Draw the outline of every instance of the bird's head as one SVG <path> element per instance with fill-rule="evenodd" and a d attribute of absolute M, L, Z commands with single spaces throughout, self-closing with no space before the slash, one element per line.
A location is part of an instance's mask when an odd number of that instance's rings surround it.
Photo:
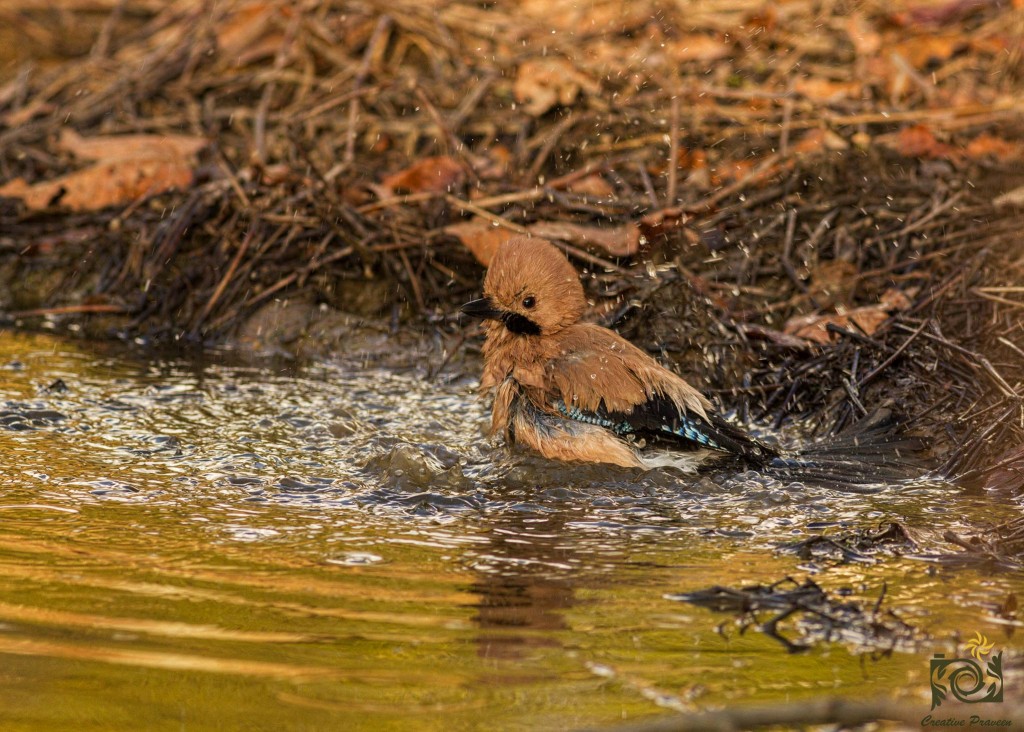
<path fill-rule="evenodd" d="M 561 251 L 548 241 L 537 238 L 516 237 L 507 241 L 498 248 L 489 265 L 484 284 L 484 298 L 463 305 L 462 312 L 467 315 L 495 321 L 512 334 L 525 336 L 551 335 L 578 321 L 587 305 L 577 271 Z"/>

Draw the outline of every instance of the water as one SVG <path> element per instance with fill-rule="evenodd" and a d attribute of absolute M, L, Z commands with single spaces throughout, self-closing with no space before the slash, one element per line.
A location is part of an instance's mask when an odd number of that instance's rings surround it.
<path fill-rule="evenodd" d="M 995 608 L 1011 593 L 1024 594 L 1020 575 L 947 569 L 908 557 L 831 567 L 775 552 L 776 545 L 825 531 L 836 533 L 896 520 L 911 526 L 925 548 L 953 550 L 940 536 L 1019 515 L 1006 498 L 965 495 L 953 486 L 927 482 L 857 496 L 742 476 L 728 479 L 557 465 L 490 444 L 481 436 L 487 409 L 474 395 L 474 377 L 429 381 L 420 374 L 230 358 L 158 359 L 108 346 L 0 331 L 0 729 L 214 729 L 565 729 L 748 701 L 790 700 L 833 693 L 852 697 L 899 696 L 924 716 L 929 710 L 928 661 L 934 651 L 956 652 L 955 639 L 981 631 L 1014 661 L 1024 644 Z M 796 655 L 752 628 L 741 634 L 732 617 L 665 597 L 712 586 L 774 582 L 788 576 L 851 592 L 850 600 L 872 603 L 886 584 L 886 606 L 920 630 L 919 641 L 890 654 L 839 640 Z"/>

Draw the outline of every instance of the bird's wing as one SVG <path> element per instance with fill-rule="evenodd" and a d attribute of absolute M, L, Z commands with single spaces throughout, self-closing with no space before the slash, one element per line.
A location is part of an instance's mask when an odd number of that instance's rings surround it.
<path fill-rule="evenodd" d="M 711 406 L 704 396 L 680 377 L 660 365 L 649 355 L 610 330 L 591 324 L 578 324 L 564 330 L 553 337 L 547 346 L 543 380 L 545 392 L 561 398 L 564 403 L 588 411 L 595 411 L 603 404 L 608 411 L 629 413 L 635 408 L 657 397 L 665 398 L 681 412 L 691 412 L 704 417 Z"/>
<path fill-rule="evenodd" d="M 558 349 L 547 362 L 544 401 L 565 417 L 603 427 L 619 434 L 656 434 L 697 446 L 709 447 L 761 460 L 775 452 L 717 414 L 703 395 L 678 376 L 660 365 L 649 355 L 611 331 L 598 326 L 581 324 L 568 329 L 559 335 Z"/>

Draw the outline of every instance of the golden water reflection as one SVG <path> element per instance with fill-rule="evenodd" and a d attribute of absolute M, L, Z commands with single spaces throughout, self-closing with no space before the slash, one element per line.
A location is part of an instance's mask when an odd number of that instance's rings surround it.
<path fill-rule="evenodd" d="M 741 634 L 729 616 L 664 599 L 669 593 L 809 576 L 799 559 L 770 551 L 777 542 L 805 536 L 819 525 L 834 531 L 899 520 L 918 527 L 925 541 L 939 541 L 943 530 L 1004 516 L 1010 505 L 933 486 L 875 496 L 846 497 L 776 487 L 761 501 L 739 488 L 619 472 L 566 471 L 490 448 L 478 437 L 482 411 L 468 382 L 442 386 L 407 375 L 243 363 L 167 361 L 50 338 L 0 332 L 0 410 L 25 416 L 26 429 L 0 430 L 0 729 L 562 729 L 741 701 L 788 699 L 826 694 L 899 696 L 928 712 L 927 659 L 959 633 L 981 632 L 1017 657 L 1024 646 L 992 605 L 1024 587 L 1021 577 L 970 571 L 948 572 L 909 558 L 831 568 L 813 575 L 824 588 L 850 587 L 851 598 L 870 603 L 887 584 L 887 605 L 935 638 L 914 651 L 874 657 L 834 643 L 795 656 L 753 629 Z M 67 391 L 45 389 L 60 378 Z"/>

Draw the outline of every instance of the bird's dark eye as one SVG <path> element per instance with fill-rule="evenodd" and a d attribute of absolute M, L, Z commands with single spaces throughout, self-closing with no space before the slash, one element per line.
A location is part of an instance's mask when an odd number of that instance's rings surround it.
<path fill-rule="evenodd" d="M 529 296 L 523 299 L 522 304 L 526 309 L 531 309 L 535 306 L 536 302 L 534 296 Z"/>

